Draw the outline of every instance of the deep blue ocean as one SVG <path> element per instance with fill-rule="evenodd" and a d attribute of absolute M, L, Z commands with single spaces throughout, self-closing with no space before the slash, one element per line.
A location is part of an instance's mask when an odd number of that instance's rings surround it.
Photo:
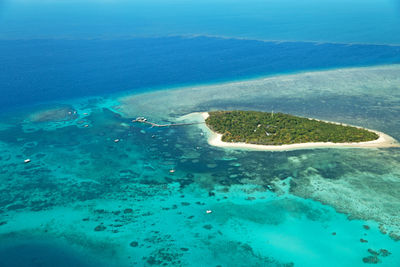
<path fill-rule="evenodd" d="M 0 41 L 0 86 L 2 94 L 0 101 L 0 109 L 59 100 L 114 93 L 123 91 L 140 92 L 169 87 L 239 80 L 260 76 L 347 67 L 368 66 L 382 64 L 400 63 L 400 46 L 320 43 L 304 42 L 272 42 L 204 37 L 187 38 L 179 37 L 165 37 L 163 38 L 135 38 L 127 40 L 6 40 Z"/>
<path fill-rule="evenodd" d="M 123 91 L 137 92 L 169 87 L 237 80 L 282 73 L 345 67 L 395 63 L 399 62 L 399 48 L 395 46 L 383 46 L 383 44 L 400 45 L 400 3 L 396 0 L 355 0 L 351 1 L 315 0 L 298 1 L 290 0 L 259 0 L 243 1 L 233 0 L 199 1 L 195 0 L 185 1 L 180 0 L 166 1 L 155 0 L 77 1 L 12 1 L 0 1 L 0 86 L 3 96 L 0 100 L 1 109 L 47 101 Z M 195 37 L 200 35 L 225 37 L 238 39 Z M 347 45 L 356 43 L 380 45 Z M 264 40 L 269 42 L 260 42 L 254 40 Z"/>
<path fill-rule="evenodd" d="M 48 0 L 44 1 L 32 0 L 2 0 L 0 4 L 0 39 L 60 38 L 77 39 L 130 37 L 135 36 L 200 35 L 213 35 L 265 40 L 313 41 L 330 42 L 355 43 L 400 44 L 400 4 L 398 0 L 253 0 L 172 0 L 168 1 L 158 0 L 115 0 L 111 1 L 99 0 Z"/>
<path fill-rule="evenodd" d="M 383 266 L 400 266 L 400 179 L 400 151 L 398 147 L 374 149 L 314 149 L 277 152 L 224 149 L 209 145 L 206 138 L 209 133 L 200 123 L 186 127 L 150 127 L 132 122 L 132 118 L 143 115 L 157 122 L 181 122 L 188 113 L 219 109 L 251 109 L 282 112 L 357 125 L 381 131 L 398 138 L 400 109 L 399 67 L 400 59 L 400 0 L 187 0 L 0 0 L 0 267 L 101 266 L 282 266 L 363 266 L 367 263 L 379 263 Z M 269 81 L 248 79 L 270 77 Z"/>

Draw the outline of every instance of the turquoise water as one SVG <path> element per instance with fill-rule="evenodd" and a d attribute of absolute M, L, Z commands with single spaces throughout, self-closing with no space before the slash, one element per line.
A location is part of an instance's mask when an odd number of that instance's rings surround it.
<path fill-rule="evenodd" d="M 89 257 L 83 253 L 72 249 L 67 245 L 61 243 L 57 240 L 18 240 L 12 239 L 7 241 L 6 245 L 3 243 L 0 247 L 0 257 L 2 266 L 16 267 L 25 266 L 38 266 L 49 267 L 57 265 L 58 266 L 75 266 L 79 267 L 102 266 L 102 262 L 90 257 Z"/>
<path fill-rule="evenodd" d="M 277 152 L 224 149 L 207 144 L 207 133 L 201 125 L 164 128 L 152 128 L 131 122 L 138 116 L 146 116 L 151 121 L 163 123 L 200 120 L 198 117 L 185 117 L 188 113 L 220 109 L 245 109 L 281 112 L 356 125 L 382 131 L 400 141 L 400 57 L 399 6 L 396 0 L 313 1 L 274 0 L 262 1 L 137 1 L 0 1 L 0 261 L 0 266 L 343 266 L 400 266 L 400 148 L 362 149 L 315 149 Z"/>
<path fill-rule="evenodd" d="M 68 102 L 61 106 L 43 106 L 13 114 L 2 120 L 1 143 L 1 192 L 2 215 L 0 235 L 3 240 L 18 240 L 52 238 L 64 240 L 77 251 L 70 257 L 79 259 L 80 252 L 92 256 L 106 265 L 131 266 L 169 265 L 176 266 L 339 266 L 363 266 L 367 260 L 378 261 L 381 266 L 397 266 L 400 262 L 399 245 L 394 240 L 399 228 L 398 205 L 399 149 L 329 149 L 280 152 L 252 152 L 220 149 L 209 146 L 199 127 L 153 128 L 131 124 L 130 118 L 145 114 L 155 121 L 177 121 L 179 116 L 188 112 L 239 105 L 229 98 L 237 99 L 236 93 L 246 93 L 240 105 L 256 105 L 262 101 L 266 110 L 273 105 L 281 111 L 346 122 L 383 130 L 399 139 L 400 130 L 394 118 L 399 117 L 397 84 L 398 66 L 383 68 L 371 68 L 300 74 L 234 84 L 225 84 L 200 88 L 162 91 L 132 96 L 127 100 L 116 97 L 79 99 Z M 271 86 L 290 87 L 290 82 L 298 86 L 289 92 Z M 326 102 L 320 108 L 311 94 Z M 381 112 L 387 113 L 387 120 L 381 120 Z M 373 108 L 373 114 L 366 114 L 363 110 Z M 205 95 L 216 95 L 212 102 Z M 27 158 L 32 159 L 28 165 L 22 162 Z M 313 84 L 315 89 L 302 92 Z M 359 98 L 359 102 L 342 100 Z M 378 89 L 373 84 L 386 84 Z M 256 93 L 262 87 L 264 94 Z M 368 77 L 363 81 L 358 75 Z"/>

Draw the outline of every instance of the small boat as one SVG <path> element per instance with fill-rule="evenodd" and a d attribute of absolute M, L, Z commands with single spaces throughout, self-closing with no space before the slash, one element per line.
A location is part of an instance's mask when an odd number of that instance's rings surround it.
<path fill-rule="evenodd" d="M 172 174 L 176 172 L 174 171 L 176 170 L 172 169 L 168 171 Z"/>
<path fill-rule="evenodd" d="M 206 210 L 206 214 L 208 214 L 212 213 L 212 210 Z"/>
<path fill-rule="evenodd" d="M 131 122 L 147 122 L 147 119 L 144 117 L 137 117 L 136 119 Z"/>
<path fill-rule="evenodd" d="M 115 139 L 114 142 L 117 143 L 121 140 L 119 139 Z"/>
<path fill-rule="evenodd" d="M 26 159 L 25 158 L 24 163 L 28 163 L 32 161 L 30 159 Z"/>
<path fill-rule="evenodd" d="M 90 126 L 87 124 L 83 126 L 86 128 Z"/>

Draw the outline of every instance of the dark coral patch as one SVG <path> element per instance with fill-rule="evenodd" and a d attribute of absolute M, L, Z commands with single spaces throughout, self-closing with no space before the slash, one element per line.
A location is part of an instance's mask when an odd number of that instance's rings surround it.
<path fill-rule="evenodd" d="M 203 228 L 209 230 L 210 230 L 214 227 L 212 225 L 208 224 L 206 225 L 204 225 Z"/>
<path fill-rule="evenodd" d="M 128 208 L 124 210 L 124 214 L 128 214 L 133 213 L 133 209 L 129 208 Z"/>
<path fill-rule="evenodd" d="M 364 263 L 371 264 L 376 264 L 380 262 L 380 261 L 377 256 L 367 256 L 369 257 L 365 257 L 362 259 Z"/>
<path fill-rule="evenodd" d="M 391 251 L 390 253 L 389 251 L 385 249 L 381 249 L 380 248 L 379 253 L 382 257 L 386 257 L 390 255 L 391 255 Z"/>
<path fill-rule="evenodd" d="M 132 241 L 130 244 L 131 247 L 137 247 L 139 245 L 137 241 Z"/>
<path fill-rule="evenodd" d="M 94 230 L 95 231 L 103 231 L 107 228 L 103 225 L 99 225 L 95 227 Z"/>

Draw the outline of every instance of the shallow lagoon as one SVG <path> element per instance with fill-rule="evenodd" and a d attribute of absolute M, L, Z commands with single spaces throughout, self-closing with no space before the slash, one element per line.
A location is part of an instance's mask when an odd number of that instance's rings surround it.
<path fill-rule="evenodd" d="M 77 111 L 77 118 L 61 122 L 30 122 L 28 111 L 8 115 L 0 132 L 1 166 L 1 210 L 0 233 L 2 239 L 34 237 L 62 239 L 72 246 L 88 251 L 106 264 L 150 266 L 156 264 L 174 265 L 271 266 L 364 266 L 363 259 L 381 262 L 380 266 L 395 266 L 400 264 L 400 251 L 394 235 L 399 233 L 399 190 L 400 164 L 399 149 L 328 149 L 282 152 L 251 152 L 219 149 L 208 146 L 201 129 L 195 126 L 157 129 L 129 123 L 130 119 L 142 114 L 158 122 L 174 121 L 188 112 L 224 108 L 250 108 L 280 111 L 324 119 L 341 121 L 384 131 L 398 139 L 400 130 L 396 119 L 399 115 L 398 66 L 349 69 L 274 77 L 252 81 L 172 90 L 122 97 L 80 99 L 64 103 Z M 24 165 L 24 158 L 30 158 L 32 162 Z M 206 215 L 208 208 L 214 212 Z"/>

